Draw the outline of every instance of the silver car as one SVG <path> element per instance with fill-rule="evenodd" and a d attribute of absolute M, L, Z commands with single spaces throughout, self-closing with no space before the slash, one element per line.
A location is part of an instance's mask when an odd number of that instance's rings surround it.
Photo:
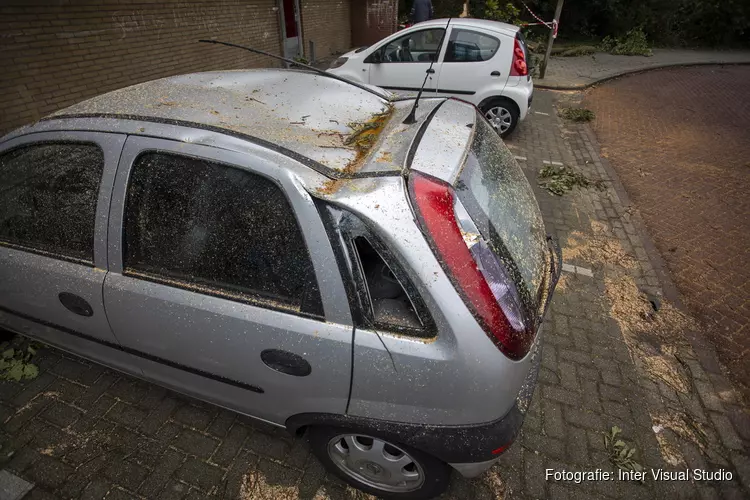
<path fill-rule="evenodd" d="M 541 322 L 559 274 L 559 252 L 547 238 L 531 187 L 498 135 L 473 105 L 449 98 L 421 99 L 413 121 L 407 119 L 415 100 L 397 99 L 381 89 L 358 87 L 306 71 L 260 70 L 199 73 L 157 80 L 105 94 L 66 109 L 0 139 L 0 326 L 132 375 L 298 433 L 307 432 L 313 451 L 329 470 L 366 492 L 392 498 L 430 498 L 446 488 L 452 468 L 469 478 L 486 470 L 515 439 L 531 396 L 540 358 Z"/>

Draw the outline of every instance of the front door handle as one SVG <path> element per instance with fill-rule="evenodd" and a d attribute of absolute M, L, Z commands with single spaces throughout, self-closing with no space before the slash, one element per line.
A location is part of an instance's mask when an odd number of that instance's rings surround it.
<path fill-rule="evenodd" d="M 75 314 L 86 317 L 89 317 L 93 315 L 93 309 L 89 303 L 86 300 L 79 296 L 68 292 L 62 292 L 57 296 L 64 307 Z"/>
<path fill-rule="evenodd" d="M 498 71 L 492 71 L 490 75 L 494 77 L 500 76 L 502 74 Z"/>
<path fill-rule="evenodd" d="M 431 68 L 430 67 L 427 71 L 426 69 L 426 73 L 430 74 L 434 74 L 435 72 L 435 70 Z"/>

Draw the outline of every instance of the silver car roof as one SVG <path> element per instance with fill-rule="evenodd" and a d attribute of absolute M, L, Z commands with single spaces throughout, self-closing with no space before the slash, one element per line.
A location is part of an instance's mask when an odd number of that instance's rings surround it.
<path fill-rule="evenodd" d="M 190 124 L 222 129 L 250 136 L 301 155 L 330 169 L 332 174 L 348 175 L 352 164 L 358 160 L 358 152 L 347 139 L 379 116 L 393 111 L 388 92 L 381 90 L 383 98 L 346 83 L 305 71 L 269 69 L 195 73 L 164 78 L 135 85 L 100 95 L 56 112 L 47 118 L 95 116 L 131 118 Z"/>

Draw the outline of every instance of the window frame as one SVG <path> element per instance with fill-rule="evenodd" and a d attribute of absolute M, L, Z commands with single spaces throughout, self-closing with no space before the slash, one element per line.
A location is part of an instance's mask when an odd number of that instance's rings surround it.
<path fill-rule="evenodd" d="M 417 63 L 428 64 L 433 61 L 385 61 L 385 51 L 386 47 L 402 38 L 423 32 L 435 30 L 442 30 L 444 33 L 447 28 L 431 26 L 405 33 L 386 41 L 370 54 L 363 62 L 367 64 L 414 64 Z M 434 63 L 438 63 L 444 45 L 445 39 L 436 49 Z M 379 53 L 380 57 L 380 61 L 376 63 L 372 59 L 375 53 Z"/>
<path fill-rule="evenodd" d="M 484 63 L 492 61 L 497 56 L 501 49 L 502 41 L 497 37 L 475 29 L 463 27 L 451 27 L 451 31 L 449 35 L 448 40 L 445 44 L 446 49 L 441 62 L 451 64 L 456 63 L 460 63 L 464 64 L 469 63 Z M 498 45 L 493 55 L 488 60 L 474 61 L 451 61 L 446 59 L 449 54 L 448 49 L 451 43 L 451 37 L 459 31 L 463 31 L 490 38 L 496 41 Z"/>
<path fill-rule="evenodd" d="M 350 310 L 341 303 L 346 300 L 346 294 L 338 272 L 327 265 L 334 258 L 332 249 L 325 235 L 325 229 L 310 197 L 297 177 L 299 171 L 308 169 L 282 154 L 253 144 L 249 149 L 233 150 L 212 146 L 182 142 L 178 139 L 168 139 L 140 136 L 129 136 L 122 153 L 117 172 L 110 211 L 108 259 L 110 271 L 145 283 L 152 283 L 207 296 L 212 296 L 253 307 L 285 313 L 316 320 L 344 324 L 352 324 Z M 322 310 L 320 315 L 310 314 L 292 307 L 286 307 L 238 296 L 218 290 L 197 289 L 186 282 L 180 282 L 153 275 L 136 275 L 124 272 L 124 237 L 125 206 L 133 164 L 142 153 L 156 152 L 192 157 L 246 171 L 251 174 L 259 175 L 273 182 L 280 188 L 292 209 L 313 267 L 312 271 L 317 282 Z"/>
<path fill-rule="evenodd" d="M 309 248 L 306 248 L 311 269 L 312 276 L 305 276 L 307 280 L 315 280 L 317 296 L 313 298 L 313 306 L 319 314 L 304 310 L 305 296 L 303 296 L 299 310 L 280 299 L 276 300 L 266 295 L 253 291 L 241 291 L 239 286 L 220 286 L 207 280 L 193 280 L 181 279 L 177 274 L 165 275 L 142 268 L 138 269 L 130 269 L 125 266 L 125 258 L 127 246 L 126 224 L 122 224 L 122 243 L 123 275 L 176 287 L 211 296 L 219 297 L 260 307 L 293 313 L 310 318 L 324 320 L 325 316 L 322 310 L 322 302 L 320 296 L 320 287 L 315 278 L 313 262 L 309 255 Z M 127 198 L 130 192 L 133 168 L 145 155 L 160 154 L 165 156 L 203 161 L 225 168 L 239 170 L 250 176 L 258 176 L 268 181 L 278 189 L 283 196 L 291 210 L 301 237 L 304 243 L 304 235 L 298 218 L 286 193 L 281 185 L 273 179 L 266 176 L 241 167 L 217 160 L 204 158 L 198 156 L 170 151 L 146 149 L 142 151 L 133 159 L 127 187 L 125 211 L 127 211 Z M 147 268 L 152 266 L 143 266 Z"/>
<path fill-rule="evenodd" d="M 355 326 L 366 329 L 370 329 L 422 339 L 431 339 L 437 336 L 437 326 L 424 300 L 411 279 L 396 257 L 381 240 L 374 231 L 356 216 L 347 210 L 332 206 L 319 200 L 316 205 L 323 216 L 329 238 L 335 241 L 338 248 L 335 252 L 339 270 L 347 283 L 348 304 L 351 308 Z M 369 289 L 355 241 L 359 237 L 364 238 L 389 268 L 399 282 L 411 303 L 418 318 L 422 325 L 420 329 L 384 323 L 375 322 Z M 339 224 L 334 223 L 334 213 L 340 214 Z"/>
<path fill-rule="evenodd" d="M 87 144 L 94 145 L 100 149 L 103 159 L 102 173 L 100 178 L 94 213 L 93 248 L 93 261 L 29 246 L 0 240 L 0 246 L 7 248 L 80 265 L 90 268 L 108 270 L 108 259 L 107 238 L 109 210 L 113 186 L 119 158 L 127 136 L 123 134 L 92 131 L 53 130 L 42 132 L 34 132 L 16 136 L 0 145 L 0 156 L 21 148 L 50 144 Z"/>

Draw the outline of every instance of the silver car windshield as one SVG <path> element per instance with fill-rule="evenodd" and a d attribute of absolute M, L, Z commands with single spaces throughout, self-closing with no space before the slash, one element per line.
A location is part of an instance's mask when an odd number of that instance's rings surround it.
<path fill-rule="evenodd" d="M 474 139 L 455 188 L 459 198 L 473 219 L 484 239 L 489 241 L 495 252 L 504 247 L 517 267 L 526 288 L 520 291 L 529 293 L 530 297 L 536 297 L 543 278 L 546 259 L 546 242 L 545 231 L 539 207 L 530 185 L 511 152 L 483 117 L 478 114 Z"/>

